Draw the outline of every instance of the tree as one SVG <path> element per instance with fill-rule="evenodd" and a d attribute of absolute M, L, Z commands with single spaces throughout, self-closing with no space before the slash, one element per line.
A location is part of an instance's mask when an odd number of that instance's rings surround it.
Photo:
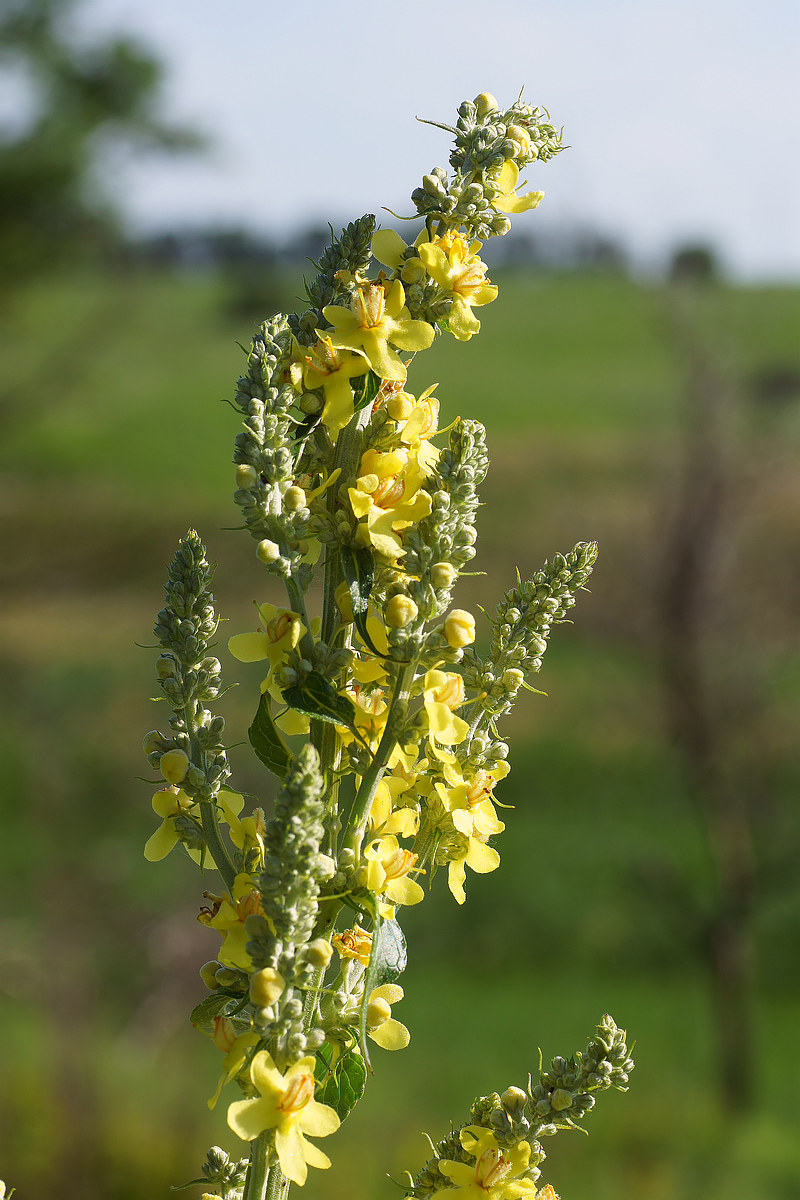
<path fill-rule="evenodd" d="M 7 285 L 108 244 L 118 231 L 118 217 L 112 202 L 94 183 L 99 160 L 107 141 L 172 152 L 199 148 L 201 141 L 195 133 L 166 124 L 158 114 L 158 90 L 163 68 L 148 50 L 129 36 L 111 36 L 89 42 L 76 36 L 69 20 L 78 0 L 7 0 L 0 21 L 0 64 L 18 72 L 30 89 L 29 115 L 15 128 L 0 129 L 0 251 Z"/>

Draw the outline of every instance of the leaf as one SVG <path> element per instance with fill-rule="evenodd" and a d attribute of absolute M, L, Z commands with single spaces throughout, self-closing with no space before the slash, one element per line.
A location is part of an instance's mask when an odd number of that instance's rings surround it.
<path fill-rule="evenodd" d="M 213 1022 L 215 1017 L 221 1014 L 223 1010 L 231 1001 L 232 997 L 226 993 L 215 993 L 204 998 L 192 1011 L 190 1015 L 191 1024 L 196 1027 L 210 1032 L 213 1031 Z"/>
<path fill-rule="evenodd" d="M 282 782 L 286 777 L 292 756 L 276 728 L 271 717 L 270 696 L 266 693 L 261 696 L 257 712 L 248 732 L 249 740 L 259 759 Z"/>
<path fill-rule="evenodd" d="M 382 382 L 380 377 L 371 369 L 368 373 L 352 380 L 354 396 L 354 411 L 357 412 L 373 402 L 378 393 Z"/>
<path fill-rule="evenodd" d="M 368 1047 L 366 1046 L 367 1035 L 366 1023 L 369 998 L 374 989 L 384 983 L 396 981 L 405 969 L 407 964 L 407 951 L 405 938 L 401 928 L 396 920 L 383 918 L 376 912 L 373 925 L 371 954 L 365 977 L 361 1016 L 361 1048 L 367 1065 L 372 1073 Z"/>
<path fill-rule="evenodd" d="M 316 1072 L 320 1085 L 315 1095 L 315 1099 L 332 1107 L 343 1122 L 361 1098 L 365 1090 L 367 1073 L 365 1061 L 357 1049 L 353 1049 L 330 1068 L 330 1047 L 325 1045 L 319 1053 Z"/>
<path fill-rule="evenodd" d="M 367 616 L 370 596 L 374 580 L 374 559 L 371 551 L 366 547 L 356 549 L 349 546 L 341 546 L 340 557 L 343 575 L 348 588 L 356 627 L 363 641 L 372 652 L 381 657 L 380 651 L 374 646 L 367 629 Z"/>
<path fill-rule="evenodd" d="M 314 718 L 340 725 L 352 727 L 355 716 L 355 707 L 348 698 L 339 694 L 328 680 L 316 672 L 310 672 L 301 683 L 288 688 L 282 691 L 283 698 L 291 707 Z"/>

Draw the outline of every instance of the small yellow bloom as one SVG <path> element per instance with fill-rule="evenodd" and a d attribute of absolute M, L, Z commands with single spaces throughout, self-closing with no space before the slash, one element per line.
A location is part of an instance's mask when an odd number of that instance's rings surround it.
<path fill-rule="evenodd" d="M 519 178 L 519 169 L 514 161 L 510 159 L 505 161 L 496 178 L 492 181 L 499 191 L 491 200 L 493 207 L 499 211 L 509 214 L 516 214 L 536 208 L 544 196 L 544 192 L 540 191 L 529 192 L 521 196 L 517 195 L 516 188 Z"/>
<path fill-rule="evenodd" d="M 443 288 L 452 293 L 452 307 L 447 317 L 448 328 L 457 340 L 469 340 L 480 328 L 480 323 L 473 313 L 471 308 L 491 303 L 498 295 L 498 288 L 486 279 L 487 267 L 477 255 L 482 243 L 477 241 L 468 244 L 457 230 L 450 230 L 443 235 L 418 244 L 418 255 L 430 277 Z"/>
<path fill-rule="evenodd" d="M 371 544 L 382 556 L 394 561 L 406 554 L 399 532 L 430 514 L 432 507 L 431 497 L 422 487 L 426 474 L 413 450 L 400 449 L 395 451 L 384 452 L 369 450 L 363 455 L 355 488 L 349 488 L 348 493 L 354 515 L 359 519 L 366 518 L 366 523 L 359 526 L 358 537 L 365 544 Z"/>
<path fill-rule="evenodd" d="M 462 705 L 465 699 L 463 678 L 457 674 L 444 672 L 440 670 L 432 670 L 426 673 L 423 693 L 424 705 L 428 719 L 428 732 L 430 741 L 434 744 L 452 745 L 459 744 L 465 739 L 469 730 L 467 722 L 453 714 L 452 710 Z"/>
<path fill-rule="evenodd" d="M 339 431 L 347 425 L 354 415 L 354 403 L 351 379 L 365 374 L 370 368 L 370 364 L 362 354 L 334 346 L 329 335 L 318 331 L 318 343 L 307 352 L 303 352 L 304 365 L 302 379 L 306 388 L 312 390 L 323 387 L 325 395 L 325 403 L 320 420 L 329 429 L 333 443 L 337 439 Z"/>
<path fill-rule="evenodd" d="M 488 836 L 475 831 L 472 835 L 464 835 L 464 847 L 462 852 L 448 863 L 448 885 L 452 894 L 459 904 L 463 904 L 466 898 L 465 889 L 466 866 L 477 873 L 489 873 L 499 867 L 500 857 L 496 850 L 486 844 Z"/>
<path fill-rule="evenodd" d="M 366 887 L 377 895 L 386 896 L 392 903 L 409 906 L 419 903 L 424 897 L 423 888 L 408 876 L 415 868 L 417 855 L 400 847 L 397 837 L 393 835 L 386 835 L 372 842 L 365 850 L 365 856 L 367 860 L 366 879 Z"/>
<path fill-rule="evenodd" d="M 218 954 L 219 961 L 227 966 L 251 972 L 253 964 L 245 948 L 249 938 L 244 925 L 247 916 L 263 912 L 260 897 L 253 879 L 249 874 L 241 873 L 234 880 L 232 901 L 226 897 L 211 897 L 213 904 L 211 911 L 203 911 L 200 915 L 200 921 L 223 935 L 223 942 Z"/>
<path fill-rule="evenodd" d="M 372 936 L 370 932 L 357 926 L 351 929 L 345 930 L 332 936 L 331 943 L 338 952 L 340 959 L 355 959 L 365 966 L 369 965 L 372 943 Z"/>
<path fill-rule="evenodd" d="M 287 1178 L 300 1185 L 306 1182 L 308 1165 L 320 1168 L 330 1167 L 329 1158 L 307 1139 L 307 1135 L 318 1137 L 328 1136 L 338 1129 L 340 1120 L 333 1108 L 315 1101 L 314 1057 L 309 1056 L 301 1059 L 282 1074 L 269 1053 L 263 1050 L 254 1055 L 250 1068 L 250 1079 L 260 1096 L 232 1103 L 228 1110 L 228 1125 L 242 1140 L 252 1141 L 267 1129 L 275 1129 L 275 1145 L 281 1168 Z"/>
<path fill-rule="evenodd" d="M 460 1136 L 462 1146 L 475 1160 L 474 1166 L 441 1159 L 438 1168 L 453 1184 L 453 1200 L 460 1196 L 464 1200 L 535 1200 L 536 1186 L 532 1179 L 519 1177 L 527 1170 L 532 1146 L 526 1141 L 519 1141 L 514 1147 L 501 1149 L 491 1131 L 475 1126 L 462 1129 Z"/>
<path fill-rule="evenodd" d="M 412 319 L 404 305 L 405 295 L 401 282 L 397 280 L 389 286 L 375 281 L 359 285 L 349 307 L 328 304 L 322 312 L 335 330 L 329 339 L 333 347 L 363 352 L 374 371 L 384 380 L 406 380 L 406 370 L 396 351 L 391 349 L 390 345 L 406 351 L 419 351 L 431 346 L 434 336 L 434 328 L 426 322 Z"/>
<path fill-rule="evenodd" d="M 418 607 L 414 601 L 407 595 L 400 593 L 391 597 L 387 604 L 384 612 L 386 624 L 389 628 L 400 629 L 405 628 L 415 620 L 419 612 Z"/>
<path fill-rule="evenodd" d="M 267 1007 L 272 1005 L 282 994 L 285 989 L 285 981 L 282 975 L 274 968 L 266 967 L 251 975 L 249 981 L 249 995 L 251 1003 L 257 1007 Z"/>
<path fill-rule="evenodd" d="M 410 1041 L 409 1031 L 404 1025 L 393 1018 L 391 1014 L 391 1006 L 401 1000 L 404 994 L 402 987 L 396 984 L 388 983 L 373 989 L 368 1000 L 366 1023 L 368 1036 L 380 1046 L 388 1050 L 397 1050 L 406 1047 Z"/>
<path fill-rule="evenodd" d="M 166 857 L 180 840 L 175 829 L 174 818 L 179 815 L 191 812 L 196 803 L 184 792 L 174 785 L 156 792 L 152 799 L 152 806 L 157 815 L 162 818 L 162 824 L 149 838 L 144 849 L 144 857 L 151 862 L 157 862 Z"/>

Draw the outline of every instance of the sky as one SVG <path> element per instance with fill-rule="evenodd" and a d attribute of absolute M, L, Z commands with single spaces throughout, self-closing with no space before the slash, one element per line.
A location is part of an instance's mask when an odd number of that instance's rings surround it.
<path fill-rule="evenodd" d="M 576 226 L 618 236 L 644 267 L 658 265 L 676 244 L 700 241 L 715 246 L 731 274 L 744 280 L 800 278 L 800 102 L 797 82 L 800 57 L 800 2 L 793 0 L 516 0 L 406 0 L 402 3 L 304 0 L 86 0 L 80 7 L 85 32 L 126 31 L 138 35 L 166 64 L 163 112 L 209 133 L 214 148 L 201 159 L 117 161 L 108 172 L 136 228 L 150 229 L 182 223 L 242 223 L 272 233 L 294 230 L 311 221 L 337 223 L 383 207 L 410 213 L 408 197 L 425 171 L 448 162 L 449 135 L 413 120 L 417 116 L 453 123 L 458 102 L 486 90 L 507 106 L 524 86 L 527 101 L 547 107 L 571 148 L 548 164 L 531 167 L 528 184 L 547 193 L 540 209 L 523 217 L 534 236 Z"/>

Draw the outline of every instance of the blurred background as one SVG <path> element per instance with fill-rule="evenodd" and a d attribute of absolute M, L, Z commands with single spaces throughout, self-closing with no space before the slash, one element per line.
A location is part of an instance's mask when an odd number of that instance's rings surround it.
<path fill-rule="evenodd" d="M 638 1044 L 630 1096 L 602 1096 L 587 1139 L 563 1133 L 551 1143 L 546 1176 L 565 1200 L 785 1200 L 800 1196 L 797 1085 L 800 907 L 796 732 L 800 571 L 800 236 L 796 85 L 800 16 L 791 0 L 589 4 L 588 0 L 372 6 L 156 0 L 5 0 L 0 10 L 0 437 L 3 885 L 0 932 L 0 1177 L 37 1200 L 140 1200 L 194 1177 L 210 1143 L 236 1148 L 221 1111 L 207 1114 L 220 1056 L 190 1028 L 186 1013 L 205 994 L 197 972 L 217 943 L 195 920 L 201 886 L 189 860 L 146 865 L 141 850 L 155 823 L 139 739 L 154 724 L 152 628 L 167 563 L 182 532 L 196 526 L 218 564 L 217 603 L 232 632 L 251 628 L 253 599 L 277 601 L 236 525 L 230 457 L 238 419 L 226 404 L 258 320 L 295 302 L 333 224 L 385 206 L 402 215 L 422 174 L 447 159 L 447 135 L 412 118 L 453 121 L 457 103 L 483 90 L 548 106 L 572 148 L 528 177 L 547 199 L 486 253 L 501 298 L 481 312 L 482 336 L 463 346 L 443 337 L 425 358 L 425 382 L 439 379 L 444 421 L 470 414 L 486 422 L 492 455 L 475 577 L 463 581 L 459 603 L 492 609 L 502 589 L 578 539 L 597 538 L 601 552 L 590 594 L 580 596 L 574 625 L 556 629 L 538 685 L 507 724 L 514 769 L 500 796 L 510 805 L 499 873 L 470 879 L 467 905 L 459 910 L 438 878 L 431 898 L 403 918 L 411 947 L 401 1017 L 413 1032 L 407 1052 L 378 1058 L 370 1098 L 345 1124 L 328 1173 L 313 1173 L 305 1195 L 333 1200 L 398 1195 L 384 1173 L 416 1172 L 427 1157 L 421 1130 L 440 1138 L 476 1094 L 523 1083 L 543 1055 L 573 1052 L 608 1010 Z M 253 675 L 222 654 L 231 691 L 219 705 L 239 743 L 252 716 Z M 241 746 L 231 751 L 235 783 L 270 803 L 271 785 Z"/>

